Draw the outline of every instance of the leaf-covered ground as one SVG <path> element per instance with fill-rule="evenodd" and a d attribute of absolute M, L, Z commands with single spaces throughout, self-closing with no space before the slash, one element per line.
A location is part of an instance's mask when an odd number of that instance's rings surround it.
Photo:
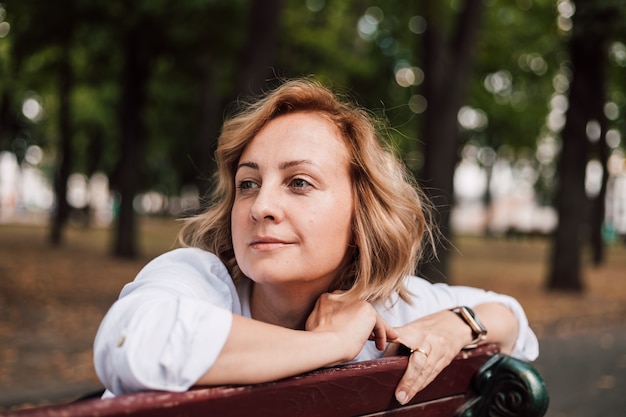
<path fill-rule="evenodd" d="M 92 365 L 92 344 L 99 322 L 125 282 L 129 281 L 149 259 L 173 247 L 178 226 L 174 220 L 152 220 L 142 220 L 140 231 L 141 258 L 134 260 L 120 260 L 109 256 L 111 233 L 107 230 L 69 228 L 63 247 L 53 248 L 48 244 L 46 228 L 21 225 L 0 225 L 0 410 L 17 406 L 35 405 L 69 400 L 100 387 Z M 464 238 L 457 240 L 452 272 L 454 283 L 481 287 L 514 295 L 526 308 L 531 324 L 540 337 L 584 331 L 592 327 L 626 324 L 626 248 L 617 245 L 609 247 L 607 263 L 599 268 L 585 267 L 585 294 L 557 294 L 544 292 L 544 287 L 549 251 L 549 243 L 541 238 L 509 240 Z"/>

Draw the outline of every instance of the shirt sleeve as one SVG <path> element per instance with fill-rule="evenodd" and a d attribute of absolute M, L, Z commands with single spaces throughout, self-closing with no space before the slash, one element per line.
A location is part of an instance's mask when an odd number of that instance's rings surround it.
<path fill-rule="evenodd" d="M 414 276 L 406 278 L 407 287 L 412 295 L 412 303 L 409 304 L 397 298 L 391 308 L 386 310 L 381 310 L 381 314 L 394 326 L 399 326 L 429 314 L 463 305 L 470 307 L 485 303 L 492 302 L 503 304 L 512 311 L 518 321 L 518 332 L 515 344 L 511 356 L 528 361 L 534 361 L 538 356 L 539 352 L 538 339 L 530 327 L 525 312 L 517 300 L 509 296 L 477 288 L 462 286 L 455 286 L 439 283 L 433 284 L 423 279 Z"/>
<path fill-rule="evenodd" d="M 149 263 L 138 275 L 135 280 L 125 286 L 119 298 L 108 311 L 99 328 L 94 344 L 94 363 L 98 376 L 109 391 L 116 395 L 145 390 L 186 391 L 214 364 L 228 336 L 232 322 L 232 313 L 239 311 L 240 305 L 234 285 L 225 267 L 214 254 L 197 249 L 185 248 L 166 253 Z"/>

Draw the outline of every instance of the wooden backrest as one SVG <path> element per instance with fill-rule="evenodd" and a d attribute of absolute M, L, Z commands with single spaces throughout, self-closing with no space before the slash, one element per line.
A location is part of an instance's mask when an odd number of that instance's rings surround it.
<path fill-rule="evenodd" d="M 104 400 L 94 399 L 62 405 L 56 405 L 12 412 L 7 414 L 22 417 L 133 416 L 187 416 L 191 417 L 218 416 L 222 417 L 237 416 L 307 417 L 320 416 L 407 416 L 448 417 L 509 416 L 542 417 L 547 410 L 548 398 L 543 380 L 529 364 L 499 353 L 497 347 L 489 345 L 463 352 L 428 386 L 418 394 L 408 405 L 402 406 L 395 400 L 394 391 L 407 365 L 408 357 L 398 356 L 324 369 L 270 383 L 240 386 L 200 387 L 181 393 L 159 392 L 138 393 Z"/>

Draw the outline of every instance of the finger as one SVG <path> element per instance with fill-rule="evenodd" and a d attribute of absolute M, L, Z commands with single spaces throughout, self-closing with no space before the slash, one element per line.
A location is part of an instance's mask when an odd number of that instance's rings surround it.
<path fill-rule="evenodd" d="M 335 290 L 329 293 L 326 293 L 330 298 L 338 300 L 344 298 L 346 298 L 346 291 L 344 290 Z"/>
<path fill-rule="evenodd" d="M 380 318 L 377 318 L 373 332 L 374 339 L 377 349 L 382 350 L 386 347 L 387 335 L 385 324 Z"/>
<path fill-rule="evenodd" d="M 433 366 L 433 361 L 421 350 L 419 351 L 414 351 L 409 358 L 409 363 L 403 376 L 396 389 L 396 398 L 400 404 L 405 404 L 411 400 L 416 394 L 433 380 L 438 373 Z"/>
<path fill-rule="evenodd" d="M 409 358 L 409 363 L 396 389 L 395 395 L 398 402 L 403 405 L 409 402 L 410 400 L 420 388 L 419 384 L 421 371 L 427 359 L 421 355 L 416 355 L 415 358 L 412 354 Z M 418 360 L 417 356 L 421 356 Z"/>
<path fill-rule="evenodd" d="M 381 323 L 383 327 L 385 336 L 386 337 L 386 341 L 393 341 L 395 342 L 400 336 L 400 335 L 397 329 L 391 326 L 379 315 L 378 316 L 377 323 Z"/>
<path fill-rule="evenodd" d="M 384 350 L 386 346 L 388 340 L 393 340 L 397 339 L 399 335 L 397 331 L 391 326 L 377 313 L 376 323 L 374 328 L 373 333 L 375 344 L 378 350 Z"/>
<path fill-rule="evenodd" d="M 386 335 L 387 341 L 391 342 L 395 342 L 399 336 L 399 335 L 395 328 L 391 327 L 386 327 Z"/>
<path fill-rule="evenodd" d="M 414 346 L 422 344 L 423 338 L 418 334 L 413 333 L 409 335 L 404 327 L 397 328 L 393 328 L 397 336 L 391 340 L 395 343 L 397 343 L 405 346 L 410 349 L 410 346 Z"/>

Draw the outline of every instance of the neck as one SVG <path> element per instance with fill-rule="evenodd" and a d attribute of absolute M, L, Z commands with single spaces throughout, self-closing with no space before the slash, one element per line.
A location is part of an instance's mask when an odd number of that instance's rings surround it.
<path fill-rule="evenodd" d="M 306 293 L 295 288 L 284 288 L 280 286 L 253 283 L 251 289 L 250 306 L 252 318 L 268 323 L 292 329 L 303 330 L 307 319 L 314 307 L 318 297 L 321 293 L 311 293 L 310 289 Z"/>

